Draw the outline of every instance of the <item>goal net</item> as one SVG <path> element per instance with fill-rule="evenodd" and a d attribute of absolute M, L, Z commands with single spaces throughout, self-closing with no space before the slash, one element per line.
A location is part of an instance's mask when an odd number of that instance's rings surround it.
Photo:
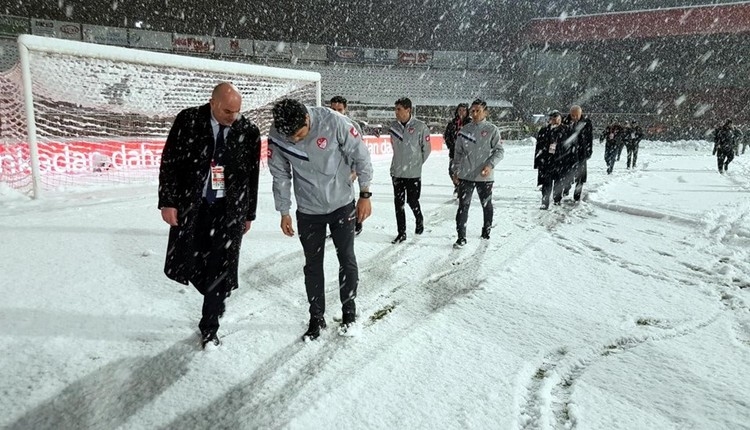
<path fill-rule="evenodd" d="M 214 86 L 223 81 L 233 82 L 243 96 L 242 113 L 260 127 L 262 134 L 266 134 L 271 122 L 271 105 L 281 98 L 292 97 L 311 105 L 320 105 L 320 77 L 318 73 L 230 62 L 26 35 L 18 38 L 20 63 L 0 75 L 0 181 L 15 189 L 37 197 L 42 190 L 75 188 L 98 184 L 133 183 L 157 180 L 163 144 L 176 114 L 182 109 L 207 103 Z"/>

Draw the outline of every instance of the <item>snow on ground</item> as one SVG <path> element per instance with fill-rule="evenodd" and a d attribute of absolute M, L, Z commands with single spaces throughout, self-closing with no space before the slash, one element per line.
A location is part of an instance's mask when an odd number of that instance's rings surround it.
<path fill-rule="evenodd" d="M 638 169 L 627 172 L 620 161 L 613 175 L 605 175 L 601 147 L 595 148 L 583 202 L 540 211 L 530 147 L 509 147 L 496 175 L 494 228 L 491 241 L 479 240 L 482 214 L 475 196 L 469 220 L 469 244 L 454 251 L 456 209 L 446 171 L 447 154 L 434 153 L 425 166 L 422 197 L 426 233 L 397 246 L 389 243 L 396 233 L 387 160 L 377 160 L 372 214 L 355 246 L 360 265 L 359 324 L 354 337 L 338 336 L 333 318 L 339 313 L 335 251 L 327 245 L 328 331 L 317 341 L 305 343 L 298 340 L 308 324 L 299 239 L 282 236 L 274 209 L 268 172 L 263 173 L 258 218 L 243 243 L 239 288 L 229 299 L 220 331 L 225 344 L 213 351 L 200 351 L 196 332 L 202 298 L 194 289 L 171 282 L 161 273 L 168 232 L 156 208 L 156 185 L 51 194 L 41 201 L 29 201 L 6 187 L 0 189 L 0 282 L 3 353 L 0 357 L 0 427 L 12 429 L 269 428 L 334 428 L 683 429 L 750 428 L 750 246 L 750 155 L 738 156 L 727 175 L 718 175 L 708 142 L 661 143 L 643 142 Z"/>

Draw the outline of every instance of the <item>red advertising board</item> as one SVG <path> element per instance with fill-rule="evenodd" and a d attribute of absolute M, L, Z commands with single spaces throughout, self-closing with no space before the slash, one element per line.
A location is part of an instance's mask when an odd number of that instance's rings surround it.
<path fill-rule="evenodd" d="M 46 142 L 38 144 L 40 170 L 41 174 L 78 174 L 114 170 L 121 171 L 151 169 L 159 169 L 164 141 L 160 138 L 116 138 L 104 140 L 88 139 L 67 140 L 63 142 Z M 29 149 L 26 143 L 0 145 L 0 177 L 5 178 L 31 174 Z M 378 158 L 392 155 L 390 136 L 364 136 L 364 141 L 372 157 Z M 440 151 L 443 146 L 443 136 L 438 134 L 430 136 L 432 151 Z M 262 141 L 262 161 L 265 161 L 267 153 L 267 143 L 265 137 Z"/>

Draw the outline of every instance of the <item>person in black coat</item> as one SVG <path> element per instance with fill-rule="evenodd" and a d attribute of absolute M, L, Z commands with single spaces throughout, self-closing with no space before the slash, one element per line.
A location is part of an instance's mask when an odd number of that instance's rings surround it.
<path fill-rule="evenodd" d="M 734 158 L 734 131 L 731 119 L 727 119 L 723 125 L 714 131 L 714 138 L 715 144 L 713 150 L 713 154 L 717 156 L 717 161 L 719 173 L 723 174 L 728 168 L 728 166 Z"/>
<path fill-rule="evenodd" d="M 600 142 L 605 141 L 605 147 L 604 158 L 607 165 L 607 173 L 611 175 L 616 160 L 621 149 L 621 145 L 624 140 L 623 129 L 616 118 L 610 125 L 605 128 L 600 137 Z"/>
<path fill-rule="evenodd" d="M 463 126 L 471 122 L 471 117 L 469 116 L 468 103 L 460 103 L 456 108 L 454 112 L 454 117 L 447 125 L 443 135 L 445 144 L 449 151 L 449 164 L 448 169 L 449 175 L 454 183 L 454 196 L 457 196 L 457 182 L 454 181 L 453 176 L 451 172 L 451 167 L 453 164 L 456 140 L 459 132 Z"/>
<path fill-rule="evenodd" d="M 224 82 L 215 87 L 208 104 L 183 110 L 177 116 L 167 138 L 162 155 L 159 177 L 158 205 L 163 219 L 170 227 L 164 272 L 170 279 L 186 285 L 190 283 L 204 296 L 201 319 L 199 325 L 204 349 L 208 343 L 219 345 L 219 318 L 224 314 L 224 301 L 238 285 L 238 262 L 242 237 L 248 231 L 256 215 L 260 154 L 260 133 L 258 128 L 239 113 L 241 108 L 241 94 L 232 84 Z"/>
<path fill-rule="evenodd" d="M 537 185 L 541 186 L 542 200 L 541 209 L 545 210 L 549 208 L 549 199 L 552 192 L 555 205 L 559 205 L 562 199 L 562 195 L 565 184 L 569 183 L 568 174 L 571 164 L 570 160 L 573 154 L 571 145 L 569 128 L 562 124 L 562 117 L 560 111 L 554 110 L 549 115 L 549 124 L 545 127 L 541 128 L 538 133 L 534 159 L 534 168 L 538 170 L 538 178 Z"/>
<path fill-rule="evenodd" d="M 581 200 L 583 185 L 587 180 L 587 160 L 591 158 L 593 151 L 593 125 L 591 121 L 587 116 L 583 116 L 582 107 L 575 105 L 571 107 L 569 114 L 562 123 L 568 126 L 571 136 L 574 140 L 575 163 L 573 169 L 573 180 L 575 184 L 574 197 L 575 202 Z M 564 193 L 567 195 L 570 185 L 568 184 Z"/>
<path fill-rule="evenodd" d="M 624 139 L 627 152 L 627 169 L 634 168 L 636 167 L 639 145 L 640 142 L 643 138 L 643 133 L 640 127 L 636 121 L 632 121 L 624 128 Z"/>

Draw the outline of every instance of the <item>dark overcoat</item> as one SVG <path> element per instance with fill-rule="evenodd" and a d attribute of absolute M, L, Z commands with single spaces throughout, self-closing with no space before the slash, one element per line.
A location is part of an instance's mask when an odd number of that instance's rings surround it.
<path fill-rule="evenodd" d="M 195 257 L 196 217 L 202 199 L 203 187 L 208 176 L 215 144 L 211 122 L 210 104 L 186 109 L 178 114 L 169 133 L 162 155 L 159 177 L 159 208 L 174 207 L 178 212 L 178 225 L 170 228 L 164 271 L 170 279 L 183 284 L 191 282 L 199 289 L 202 283 L 194 280 Z M 254 220 L 256 215 L 260 161 L 260 133 L 258 128 L 241 115 L 232 125 L 226 137 L 224 162 L 226 221 L 228 226 L 227 271 L 226 283 L 230 291 L 238 287 L 238 261 L 245 222 Z"/>
<path fill-rule="evenodd" d="M 548 125 L 540 129 L 537 135 L 537 140 L 534 157 L 534 168 L 538 170 L 537 185 L 542 185 L 546 179 L 559 180 L 563 179 L 573 166 L 575 159 L 575 154 L 572 142 L 569 138 L 571 134 L 568 126 L 562 124 L 556 127 Z M 555 146 L 555 152 L 550 154 L 550 148 L 553 143 Z"/>

